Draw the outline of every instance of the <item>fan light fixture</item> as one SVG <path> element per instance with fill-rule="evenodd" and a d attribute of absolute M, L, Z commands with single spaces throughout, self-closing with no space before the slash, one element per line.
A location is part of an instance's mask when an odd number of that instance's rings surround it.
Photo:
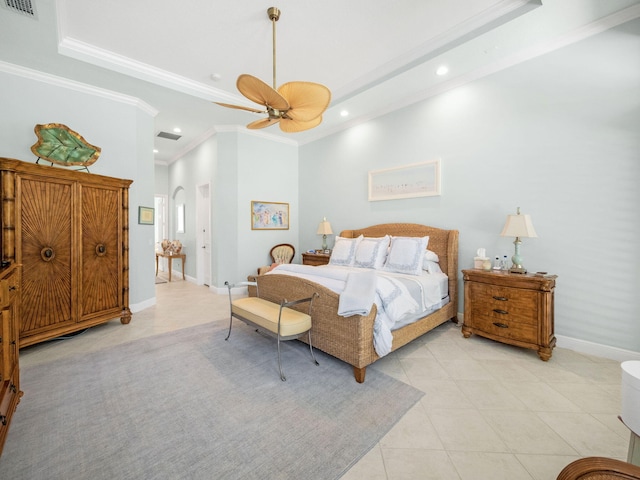
<path fill-rule="evenodd" d="M 292 133 L 307 130 L 318 126 L 322 121 L 322 115 L 327 108 L 331 100 L 331 91 L 323 85 L 316 83 L 300 81 L 288 82 L 276 89 L 276 23 L 280 16 L 280 9 L 271 6 L 267 11 L 268 16 L 272 23 L 273 39 L 273 88 L 261 80 L 249 74 L 241 74 L 238 78 L 236 84 L 237 88 L 245 97 L 254 102 L 264 106 L 266 110 L 215 102 L 217 104 L 225 107 L 249 111 L 256 113 L 266 113 L 268 117 L 252 122 L 246 126 L 250 129 L 262 129 L 278 122 L 282 131 Z"/>

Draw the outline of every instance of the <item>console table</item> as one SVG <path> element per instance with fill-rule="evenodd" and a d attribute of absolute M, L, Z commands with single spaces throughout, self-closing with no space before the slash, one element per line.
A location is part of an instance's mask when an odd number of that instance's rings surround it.
<path fill-rule="evenodd" d="M 172 263 L 173 259 L 180 259 L 182 266 L 182 276 L 185 281 L 185 276 L 184 269 L 186 258 L 186 254 L 182 253 L 164 253 L 156 252 L 156 277 L 158 274 L 158 265 L 160 256 L 168 259 L 168 270 L 169 282 L 171 282 L 172 276 Z"/>

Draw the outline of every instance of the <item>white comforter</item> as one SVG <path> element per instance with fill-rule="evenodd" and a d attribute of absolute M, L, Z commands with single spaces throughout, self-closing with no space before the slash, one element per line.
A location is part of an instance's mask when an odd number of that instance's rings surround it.
<path fill-rule="evenodd" d="M 340 313 L 344 317 L 356 314 L 367 314 L 374 303 L 378 309 L 374 327 L 374 347 L 378 355 L 382 357 L 391 351 L 392 337 L 391 331 L 405 325 L 443 306 L 448 300 L 446 275 L 439 273 L 430 274 L 425 272 L 421 276 L 417 276 L 385 272 L 377 270 L 332 266 L 311 266 L 296 264 L 282 264 L 267 274 L 272 275 L 284 274 L 304 278 L 319 284 L 339 294 L 345 292 L 345 300 L 341 296 Z M 367 292 L 368 286 L 355 285 L 354 281 L 358 276 L 365 280 L 365 284 L 372 283 L 375 292 Z M 375 281 L 371 282 L 371 275 L 375 275 Z"/>

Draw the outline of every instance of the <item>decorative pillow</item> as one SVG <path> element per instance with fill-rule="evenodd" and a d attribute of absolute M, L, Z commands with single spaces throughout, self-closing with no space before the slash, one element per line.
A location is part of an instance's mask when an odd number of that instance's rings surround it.
<path fill-rule="evenodd" d="M 437 254 L 434 252 L 428 249 L 427 249 L 425 253 L 424 261 L 432 261 L 437 263 L 439 262 L 439 258 Z"/>
<path fill-rule="evenodd" d="M 415 275 L 420 275 L 422 270 L 425 251 L 429 238 L 428 236 L 422 237 L 396 237 L 392 236 L 390 249 L 383 270 L 400 273 Z"/>
<path fill-rule="evenodd" d="M 431 261 L 425 260 L 423 260 L 423 270 L 428 272 L 430 274 L 439 273 L 443 273 L 439 264 L 439 263 Z"/>
<path fill-rule="evenodd" d="M 334 246 L 329 261 L 329 265 L 344 266 L 353 266 L 356 249 L 363 236 L 361 235 L 355 239 L 351 238 L 347 238 L 336 236 Z"/>
<path fill-rule="evenodd" d="M 383 267 L 386 257 L 389 244 L 389 237 L 387 234 L 385 237 L 377 238 L 373 238 L 365 237 L 358 243 L 353 266 L 361 268 L 368 268 L 379 269 Z"/>

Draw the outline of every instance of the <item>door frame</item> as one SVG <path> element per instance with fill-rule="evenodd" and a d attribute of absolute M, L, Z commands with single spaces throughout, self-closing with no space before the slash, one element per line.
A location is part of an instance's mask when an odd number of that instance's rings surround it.
<path fill-rule="evenodd" d="M 204 267 L 203 263 L 205 258 L 204 245 L 204 237 L 199 234 L 203 230 L 202 213 L 203 209 L 207 206 L 209 211 L 208 220 L 209 227 L 208 234 L 208 243 L 210 247 L 212 243 L 211 228 L 211 182 L 205 182 L 196 185 L 196 285 L 205 285 L 204 272 Z M 209 286 L 211 289 L 213 274 L 211 266 L 211 248 L 209 251 Z M 205 206 L 205 200 L 201 194 L 202 187 L 206 187 L 208 194 L 208 200 L 209 204 Z"/>

